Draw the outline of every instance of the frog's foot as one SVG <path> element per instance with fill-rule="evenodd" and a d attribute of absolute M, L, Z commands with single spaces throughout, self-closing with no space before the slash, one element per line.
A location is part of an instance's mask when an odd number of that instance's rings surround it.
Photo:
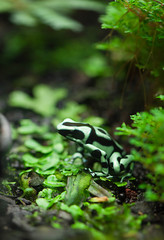
<path fill-rule="evenodd" d="M 77 152 L 78 153 L 74 153 L 72 156 L 72 159 L 75 160 L 78 158 L 83 159 L 83 157 L 81 153 Z"/>
<path fill-rule="evenodd" d="M 125 178 L 130 177 L 133 175 L 130 173 L 128 173 L 123 176 L 121 178 L 120 182 L 123 182 Z"/>
<path fill-rule="evenodd" d="M 109 174 L 108 175 L 102 172 L 100 172 L 96 171 L 96 172 L 91 170 L 90 168 L 85 168 L 86 171 L 90 171 L 89 172 L 92 176 L 93 177 L 104 177 L 108 179 L 118 179 L 116 180 L 121 179 L 120 182 L 123 182 L 125 178 L 131 177 L 131 173 L 128 173 L 123 176 L 113 176 Z"/>
<path fill-rule="evenodd" d="M 102 172 L 98 171 L 93 171 L 89 168 L 85 168 L 85 170 L 89 171 L 89 172 L 92 176 L 93 177 L 108 177 L 106 178 L 111 177 L 113 176 L 108 176 L 108 175 Z"/>
<path fill-rule="evenodd" d="M 71 157 L 66 158 L 65 161 L 71 164 L 73 164 L 75 160 L 76 161 L 78 159 L 82 159 L 83 158 L 82 154 L 78 153 L 73 154 Z"/>
<path fill-rule="evenodd" d="M 69 163 L 72 164 L 73 162 L 73 161 L 72 157 L 67 157 L 69 158 L 65 158 L 64 161 Z"/>
<path fill-rule="evenodd" d="M 70 157 L 66 158 L 65 161 L 71 164 L 76 164 L 81 165 L 87 160 L 85 159 L 84 159 L 81 153 L 76 153 L 74 154 Z"/>

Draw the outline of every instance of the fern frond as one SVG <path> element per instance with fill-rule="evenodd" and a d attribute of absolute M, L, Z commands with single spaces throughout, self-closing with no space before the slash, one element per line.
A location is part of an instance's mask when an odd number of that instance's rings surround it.
<path fill-rule="evenodd" d="M 39 9 L 35 9 L 35 16 L 37 16 L 40 20 L 42 22 L 50 26 L 54 29 L 56 30 L 63 29 L 69 29 L 73 30 L 78 31 L 82 29 L 82 25 L 76 21 L 75 21 L 70 18 L 52 10 L 46 8 L 42 9 L 41 8 Z"/>
<path fill-rule="evenodd" d="M 12 22 L 14 22 L 16 24 L 20 24 L 31 27 L 35 26 L 37 23 L 37 19 L 31 14 L 27 12 L 27 13 L 22 11 L 18 11 L 20 12 L 13 13 L 11 17 Z"/>
<path fill-rule="evenodd" d="M 104 5 L 101 3 L 97 2 L 93 0 L 54 0 L 49 0 L 47 1 L 41 0 L 43 6 L 44 6 L 52 8 L 61 10 L 64 9 L 71 9 L 69 10 L 78 9 L 89 10 L 101 12 L 104 11 Z"/>
<path fill-rule="evenodd" d="M 11 21 L 17 24 L 21 24 L 27 26 L 35 26 L 39 22 L 46 24 L 56 30 L 61 29 L 70 29 L 75 31 L 79 31 L 82 29 L 82 25 L 77 21 L 73 19 L 69 16 L 71 12 L 79 9 L 84 10 L 90 10 L 100 12 L 104 11 L 104 5 L 96 0 L 34 0 L 36 1 L 28 0 L 21 0 L 17 1 L 5 0 L 0 0 L 0 12 L 7 12 L 11 13 Z"/>
<path fill-rule="evenodd" d="M 12 3 L 11 3 L 8 1 L 4 1 L 0 0 L 0 12 L 4 12 L 9 11 L 12 9 Z"/>

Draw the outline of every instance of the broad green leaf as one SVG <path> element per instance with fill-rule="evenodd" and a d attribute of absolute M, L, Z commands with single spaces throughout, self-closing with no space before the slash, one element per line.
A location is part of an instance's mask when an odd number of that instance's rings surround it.
<path fill-rule="evenodd" d="M 82 204 L 82 201 L 84 201 L 88 195 L 86 190 L 87 190 L 90 184 L 91 179 L 91 175 L 83 172 L 84 173 L 81 173 L 76 176 L 72 176 L 68 178 L 66 190 L 67 192 L 65 198 L 65 202 L 67 205 L 71 205 L 75 204 L 80 205 Z"/>
<path fill-rule="evenodd" d="M 88 189 L 89 192 L 93 195 L 99 197 L 107 196 L 108 197 L 112 197 L 111 193 L 109 192 L 98 184 L 93 180 L 91 180 L 91 183 Z"/>

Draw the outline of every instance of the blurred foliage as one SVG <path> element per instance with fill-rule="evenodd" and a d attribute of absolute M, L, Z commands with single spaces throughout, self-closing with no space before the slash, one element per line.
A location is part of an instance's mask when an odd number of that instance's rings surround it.
<path fill-rule="evenodd" d="M 80 121 L 82 115 L 85 114 L 85 121 L 96 126 L 100 126 L 105 123 L 104 119 L 100 117 L 96 116 L 89 116 L 88 118 L 86 112 L 90 110 L 85 105 L 79 104 L 74 101 L 66 100 L 67 98 L 68 92 L 66 88 L 58 88 L 54 89 L 45 84 L 36 85 L 33 89 L 33 97 L 29 96 L 29 95 L 21 91 L 13 91 L 9 96 L 8 102 L 10 106 L 15 107 L 22 108 L 27 110 L 31 110 L 36 113 L 44 117 L 56 117 L 52 119 L 52 124 L 55 126 L 66 118 L 71 118 L 76 121 Z M 21 127 L 17 131 L 22 134 L 31 133 L 38 133 L 45 134 L 48 128 L 45 126 L 41 128 L 39 127 L 28 119 L 24 119 L 26 120 L 21 121 Z M 63 102 L 63 107 L 59 108 L 58 105 L 61 102 Z"/>
<path fill-rule="evenodd" d="M 104 10 L 103 4 L 94 0 L 34 0 L 36 1 L 30 0 L 0 0 L 0 12 L 6 12 L 10 13 L 10 18 L 13 23 L 18 24 L 25 25 L 23 26 L 33 27 L 40 23 L 46 24 L 56 30 L 63 29 L 70 29 L 75 31 L 79 31 L 82 29 L 82 25 L 77 21 L 69 17 L 70 13 L 74 10 L 80 9 L 85 10 L 89 10 L 101 12 Z"/>
<path fill-rule="evenodd" d="M 104 12 L 105 8 L 104 1 L 92 0 L 38 0 L 34 1 L 26 0 L 18 0 L 14 1 L 10 0 L 0 0 L 0 23 L 2 27 L 0 30 L 1 40 L 0 48 L 1 52 L 1 56 L 0 63 L 2 71 L 3 79 L 8 79 L 15 82 L 17 86 L 30 86 L 34 84 L 38 81 L 37 77 L 44 74 L 53 74 L 60 70 L 74 70 L 84 72 L 86 75 L 96 77 L 94 76 L 108 75 L 109 73 L 108 67 L 104 55 L 97 50 L 92 46 L 98 33 L 96 29 L 94 20 L 97 15 Z M 82 25 L 85 25 L 85 33 L 79 33 L 79 30 L 83 30 Z M 93 69 L 92 58 L 97 67 Z M 77 21 L 82 18 L 81 24 Z M 86 60 L 90 63 L 85 64 Z M 9 71 L 5 71 L 6 67 Z M 88 13 L 84 10 L 89 10 Z M 89 16 L 93 16 L 93 19 Z M 74 21 L 71 16 L 75 19 Z"/>
<path fill-rule="evenodd" d="M 160 201 L 164 202 L 164 147 L 163 143 L 164 129 L 164 109 L 161 107 L 158 108 L 154 108 L 149 111 L 151 112 L 145 112 L 137 113 L 136 115 L 132 115 L 131 118 L 133 120 L 132 127 L 128 126 L 124 123 L 121 125 L 123 126 L 116 129 L 120 131 L 116 134 L 123 135 L 132 136 L 130 139 L 130 143 L 137 148 L 132 150 L 132 153 L 134 156 L 135 161 L 141 162 L 146 169 L 149 170 L 148 178 L 151 180 L 149 184 L 143 183 L 140 187 L 146 189 L 146 193 L 145 193 L 147 200 L 152 201 Z M 158 97 L 162 100 L 164 98 L 164 94 Z"/>
<path fill-rule="evenodd" d="M 36 85 L 38 86 L 34 87 L 33 92 L 34 97 L 33 98 L 31 97 L 27 94 L 23 92 L 19 91 L 15 91 L 11 93 L 9 99 L 9 103 L 11 106 L 20 107 L 27 109 L 30 109 L 42 115 L 43 116 L 50 116 L 54 114 L 55 110 L 55 106 L 57 103 L 58 102 L 65 97 L 66 97 L 67 93 L 66 89 L 63 88 L 59 89 L 52 89 L 46 85 Z"/>
<path fill-rule="evenodd" d="M 102 54 L 94 52 L 96 53 L 94 54 L 93 54 L 84 61 L 82 61 L 81 66 L 81 68 L 86 75 L 90 77 L 97 77 L 104 76 L 108 76 L 112 74 L 112 70 L 108 64 L 105 57 Z"/>
<path fill-rule="evenodd" d="M 6 79 L 6 77 L 17 82 L 17 85 L 22 85 L 26 86 L 37 81 L 37 76 L 45 74 L 49 75 L 60 70 L 72 70 L 82 72 L 91 77 L 95 77 L 111 75 L 111 68 L 108 67 L 107 58 L 92 45 L 97 37 L 97 30 L 91 26 L 86 27 L 85 34 L 81 34 L 73 35 L 71 32 L 61 31 L 57 33 L 46 27 L 42 26 L 31 28 L 20 28 L 13 26 L 13 30 L 4 32 L 1 33 L 3 37 L 1 41 L 1 56 L 0 63 L 2 67 L 2 73 Z M 5 71 L 6 67 L 9 71 Z"/>
<path fill-rule="evenodd" d="M 33 89 L 33 97 L 32 97 L 25 93 L 21 91 L 13 91 L 9 96 L 9 102 L 8 100 L 9 105 L 13 107 L 17 107 L 29 110 L 31 110 L 36 113 L 44 117 L 58 116 L 52 120 L 52 124 L 56 125 L 64 119 L 68 117 L 72 117 L 75 121 L 80 119 L 80 115 L 84 113 L 87 109 L 86 105 L 81 105 L 76 102 L 67 100 L 63 108 L 58 109 L 58 104 L 62 101 L 67 98 L 68 92 L 66 88 L 59 88 L 53 89 L 53 88 L 49 86 L 44 84 L 39 84 L 41 85 L 36 85 Z M 36 130 L 38 129 L 37 128 L 34 124 L 31 124 L 30 120 L 27 120 L 22 122 L 22 127 L 20 131 L 41 131 L 41 129 Z M 103 121 L 102 118 L 97 117 L 96 120 L 96 124 L 100 125 Z M 92 122 L 93 119 L 87 119 Z"/>
<path fill-rule="evenodd" d="M 151 94 L 157 90 L 163 88 L 164 66 L 164 55 L 160 53 L 164 51 L 163 39 L 164 41 L 164 5 L 162 1 L 144 0 L 134 1 L 136 0 L 117 0 L 109 3 L 106 9 L 106 15 L 101 17 L 102 27 L 104 29 L 111 29 L 109 33 L 106 38 L 107 40 L 102 43 L 98 44 L 98 49 L 106 50 L 110 52 L 111 59 L 113 60 L 115 68 L 117 68 L 116 72 L 126 72 L 126 78 L 134 79 L 135 81 L 137 75 L 146 91 L 147 86 L 144 84 L 144 80 L 148 81 L 148 85 L 152 84 L 148 94 Z M 134 65 L 138 70 L 134 71 Z M 150 80 L 156 81 L 151 84 Z"/>

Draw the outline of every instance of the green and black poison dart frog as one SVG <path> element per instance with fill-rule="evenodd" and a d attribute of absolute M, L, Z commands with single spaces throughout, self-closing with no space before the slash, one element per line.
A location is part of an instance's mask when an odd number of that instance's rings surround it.
<path fill-rule="evenodd" d="M 83 156 L 86 153 L 101 164 L 102 168 L 101 172 L 95 172 L 95 175 L 100 176 L 117 177 L 121 178 L 121 182 L 126 176 L 132 175 L 130 173 L 133 168 L 133 155 L 127 155 L 121 146 L 114 140 L 111 137 L 103 128 L 95 127 L 87 123 L 76 122 L 71 119 L 67 118 L 57 126 L 57 129 L 60 134 L 68 139 L 77 143 L 83 150 Z"/>

